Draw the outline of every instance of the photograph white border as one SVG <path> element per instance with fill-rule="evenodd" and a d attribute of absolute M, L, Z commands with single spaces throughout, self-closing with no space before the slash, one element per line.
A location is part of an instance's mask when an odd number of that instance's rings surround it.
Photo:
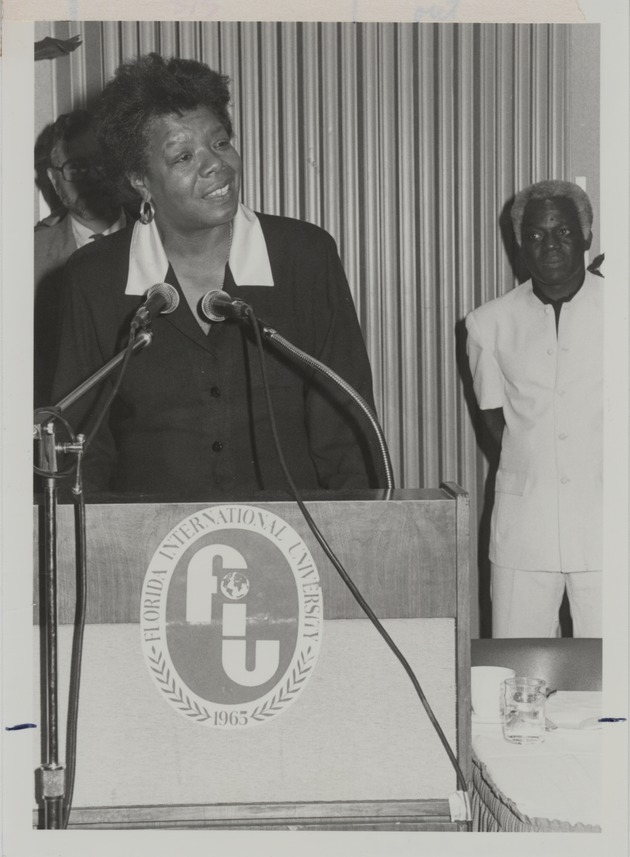
<path fill-rule="evenodd" d="M 309 833 L 222 831 L 32 831 L 32 730 L 5 732 L 5 725 L 27 721 L 32 697 L 32 501 L 30 480 L 24 480 L 31 456 L 32 410 L 24 391 L 32 374 L 31 335 L 32 301 L 32 198 L 31 185 L 33 125 L 33 20 L 168 20 L 404 20 L 585 22 L 601 24 L 601 194 L 600 229 L 606 254 L 605 567 L 614 570 L 605 586 L 604 712 L 628 717 L 628 329 L 629 239 L 628 0 L 528 0 L 496 2 L 489 0 L 427 0 L 423 2 L 309 2 L 290 0 L 260 4 L 238 0 L 146 0 L 98 2 L 94 0 L 4 0 L 2 46 L 2 364 L 2 673 L 3 677 L 2 732 L 3 741 L 2 852 L 7 857 L 101 854 L 133 855 L 150 854 L 154 857 L 191 850 L 232 854 L 254 853 L 272 857 L 319 854 L 404 855 L 510 854 L 572 855 L 600 853 L 613 856 L 628 854 L 628 777 L 627 722 L 619 726 L 626 734 L 625 757 L 605 740 L 604 833 L 579 836 L 539 833 L 534 840 L 520 833 L 507 839 L 486 834 L 465 835 L 422 833 Z"/>

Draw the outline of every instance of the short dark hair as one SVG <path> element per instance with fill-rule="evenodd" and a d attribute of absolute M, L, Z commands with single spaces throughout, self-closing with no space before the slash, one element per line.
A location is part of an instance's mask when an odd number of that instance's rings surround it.
<path fill-rule="evenodd" d="M 52 151 L 59 142 L 67 143 L 91 129 L 94 125 L 94 118 L 93 114 L 86 110 L 80 109 L 59 116 L 52 125 L 50 132 L 46 139 L 45 143 L 48 149 L 46 156 L 48 160 L 48 165 L 52 164 L 51 159 Z"/>
<path fill-rule="evenodd" d="M 593 220 L 593 211 L 589 198 L 584 190 L 572 182 L 557 180 L 544 180 L 529 186 L 516 194 L 511 210 L 511 216 L 515 234 L 518 244 L 521 245 L 521 227 L 524 214 L 527 203 L 532 200 L 541 200 L 562 198 L 571 201 L 575 208 L 584 239 L 588 242 Z"/>
<path fill-rule="evenodd" d="M 137 58 L 120 66 L 102 92 L 97 110 L 97 132 L 109 172 L 120 177 L 132 175 L 145 175 L 148 164 L 148 145 L 147 128 L 152 119 L 174 113 L 178 114 L 204 106 L 210 109 L 223 125 L 230 138 L 234 135 L 228 108 L 230 101 L 229 78 L 209 68 L 206 64 L 193 60 L 174 58 L 166 59 L 154 52 Z"/>

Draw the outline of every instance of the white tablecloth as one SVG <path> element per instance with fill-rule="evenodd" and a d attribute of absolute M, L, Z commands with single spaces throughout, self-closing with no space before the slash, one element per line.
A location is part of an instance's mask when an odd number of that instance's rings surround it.
<path fill-rule="evenodd" d="M 559 728 L 545 733 L 545 741 L 539 744 L 516 745 L 504 740 L 501 725 L 476 723 L 473 719 L 472 732 L 475 790 L 472 803 L 477 803 L 476 820 L 478 829 L 543 830 L 601 830 L 601 810 L 602 730 L 596 719 L 601 716 L 601 692 L 571 692 L 554 693 L 547 701 L 546 714 Z"/>

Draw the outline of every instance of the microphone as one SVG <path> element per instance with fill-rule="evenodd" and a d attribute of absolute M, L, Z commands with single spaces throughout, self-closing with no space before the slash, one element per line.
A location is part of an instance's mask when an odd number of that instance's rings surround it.
<path fill-rule="evenodd" d="M 149 288 L 145 295 L 145 299 L 143 303 L 136 312 L 132 322 L 132 327 L 144 326 L 150 322 L 156 315 L 163 314 L 167 314 L 174 311 L 177 307 L 179 303 L 179 295 L 176 289 L 171 285 L 167 283 L 158 283 Z"/>
<path fill-rule="evenodd" d="M 225 320 L 226 318 L 235 319 L 242 319 L 247 318 L 247 311 L 252 309 L 246 302 L 232 298 L 229 294 L 221 290 L 211 290 L 203 298 L 201 302 L 201 311 L 208 320 L 218 322 Z"/>

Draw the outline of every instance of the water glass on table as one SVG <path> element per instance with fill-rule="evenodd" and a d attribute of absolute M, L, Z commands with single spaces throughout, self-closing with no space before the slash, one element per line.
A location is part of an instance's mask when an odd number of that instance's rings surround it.
<path fill-rule="evenodd" d="M 545 731 L 545 707 L 547 684 L 545 680 L 539 678 L 515 676 L 504 681 L 503 733 L 506 740 L 518 744 L 538 743 L 544 741 Z"/>

